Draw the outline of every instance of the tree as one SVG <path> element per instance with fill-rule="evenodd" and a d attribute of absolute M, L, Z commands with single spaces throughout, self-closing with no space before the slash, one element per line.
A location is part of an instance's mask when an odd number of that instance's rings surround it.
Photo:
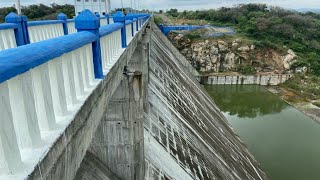
<path fill-rule="evenodd" d="M 169 9 L 171 10 L 167 11 L 167 15 L 168 14 L 174 17 L 178 17 L 179 15 L 179 13 L 177 9 Z"/>

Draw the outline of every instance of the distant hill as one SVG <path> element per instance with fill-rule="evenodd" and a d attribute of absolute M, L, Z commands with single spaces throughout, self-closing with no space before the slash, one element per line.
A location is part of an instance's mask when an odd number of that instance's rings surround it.
<path fill-rule="evenodd" d="M 303 12 L 303 13 L 307 12 L 320 13 L 320 9 L 306 8 L 298 8 L 300 9 L 295 9 L 299 12 Z"/>

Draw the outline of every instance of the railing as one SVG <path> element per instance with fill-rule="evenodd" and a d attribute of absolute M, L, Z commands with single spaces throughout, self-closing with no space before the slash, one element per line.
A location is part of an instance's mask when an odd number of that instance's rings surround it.
<path fill-rule="evenodd" d="M 108 23 L 106 18 L 105 17 L 101 17 L 103 18 L 100 18 L 100 25 L 103 26 L 107 25 Z"/>
<path fill-rule="evenodd" d="M 77 31 L 75 27 L 74 19 L 68 19 L 67 22 L 68 34 L 78 33 L 77 32 Z"/>
<path fill-rule="evenodd" d="M 85 10 L 74 20 L 78 33 L 71 34 L 43 41 L 5 50 L 0 52 L 0 113 L 1 117 L 0 136 L 0 179 L 6 179 L 9 177 L 16 179 L 24 178 L 30 173 L 38 162 L 45 156 L 46 152 L 60 135 L 69 123 L 96 86 L 112 67 L 124 50 L 126 46 L 126 29 L 132 39 L 132 30 L 126 28 L 125 16 L 121 12 L 117 12 L 114 17 L 115 23 L 100 28 L 100 20 L 90 10 Z M 136 19 L 145 22 L 149 16 L 144 15 Z M 15 25 L 5 24 L 9 30 L 16 29 Z M 56 31 L 48 27 L 57 28 L 54 26 L 46 27 L 52 31 Z M 44 38 L 49 38 L 49 36 L 44 36 Z M 4 24 L 0 27 L 4 28 Z"/>
<path fill-rule="evenodd" d="M 64 35 L 64 31 L 63 26 L 64 21 L 58 20 L 53 20 L 49 21 L 38 21 L 28 22 L 28 27 L 29 33 L 30 43 L 33 43 L 49 39 L 62 36 Z"/>
<path fill-rule="evenodd" d="M 26 16 L 19 16 L 14 13 L 10 13 L 6 18 L 6 23 L 0 25 L 0 39 L 1 37 L 0 46 L 0 51 L 6 49 L 12 48 L 23 45 L 37 42 L 65 35 L 76 33 L 77 31 L 75 28 L 74 19 L 67 19 L 67 16 L 65 14 L 61 13 L 57 16 L 57 20 L 37 21 L 32 21 L 28 22 Z M 100 21 L 101 27 L 108 24 L 113 23 L 113 19 L 106 15 L 106 17 L 102 17 Z"/>
<path fill-rule="evenodd" d="M 100 38 L 101 47 L 102 59 L 103 73 L 104 75 L 108 73 L 111 68 L 122 53 L 121 36 L 121 28 L 123 28 L 123 25 L 119 23 L 116 23 L 100 28 L 100 34 L 101 40 Z"/>
<path fill-rule="evenodd" d="M 127 20 L 126 23 L 126 30 L 127 44 L 131 44 L 130 43 L 133 38 L 132 33 L 132 23 L 134 23 L 130 20 Z"/>
<path fill-rule="evenodd" d="M 17 45 L 15 35 L 15 30 L 16 30 L 18 26 L 16 24 L 6 23 L 4 24 L 0 24 L 0 51 L 3 50 L 11 48 L 17 47 Z"/>

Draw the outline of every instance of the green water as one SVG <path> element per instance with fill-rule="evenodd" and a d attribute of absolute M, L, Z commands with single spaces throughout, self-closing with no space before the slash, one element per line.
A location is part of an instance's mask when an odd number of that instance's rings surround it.
<path fill-rule="evenodd" d="M 221 85 L 217 86 L 206 86 L 207 90 L 237 133 L 245 143 L 249 150 L 259 162 L 262 168 L 271 180 L 320 180 L 320 125 L 283 101 L 260 86 L 242 85 Z"/>

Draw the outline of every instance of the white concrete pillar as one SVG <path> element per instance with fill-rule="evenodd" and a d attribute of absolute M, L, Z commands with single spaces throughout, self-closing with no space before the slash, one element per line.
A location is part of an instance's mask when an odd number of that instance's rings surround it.
<path fill-rule="evenodd" d="M 67 106 L 65 89 L 64 82 L 64 76 L 62 68 L 62 62 L 61 57 L 60 57 L 48 62 L 49 68 L 50 81 L 51 85 L 51 90 L 53 98 L 53 103 L 55 111 L 55 115 L 63 116 L 67 114 L 68 112 Z"/>
<path fill-rule="evenodd" d="M 53 98 L 51 89 L 51 81 L 49 73 L 49 67 L 48 63 L 46 63 L 38 67 L 39 68 L 39 73 L 38 75 L 42 78 L 40 79 L 41 83 L 41 91 L 42 89 L 44 107 L 39 107 L 40 110 L 40 108 L 46 112 L 46 119 L 42 120 L 39 120 L 45 125 L 47 129 L 53 129 L 56 125 L 56 120 L 54 107 L 52 98 Z"/>
<path fill-rule="evenodd" d="M 8 83 L 4 82 L 0 84 L 0 112 L 1 116 L 0 137 L 0 169 L 5 169 L 5 171 L 9 172 L 13 172 L 17 170 L 18 169 L 17 165 L 21 164 L 21 158 L 16 136 L 14 128 L 12 112 L 11 108 L 11 104 L 9 96 L 9 90 Z"/>
<path fill-rule="evenodd" d="M 79 49 L 72 52 L 72 62 L 74 73 L 75 84 L 77 95 L 78 97 L 82 97 L 84 94 L 84 86 L 82 73 L 81 69 L 81 65 L 80 60 L 81 62 Z"/>
<path fill-rule="evenodd" d="M 26 113 L 26 117 L 28 128 L 28 133 L 30 136 L 32 143 L 32 147 L 39 147 L 41 144 L 41 137 L 39 125 L 36 108 L 35 99 L 34 89 L 32 75 L 31 71 L 29 71 L 21 75 L 22 77 L 21 81 L 22 85 L 22 92 L 24 105 Z"/>
<path fill-rule="evenodd" d="M 37 147 L 41 144 L 41 139 L 36 110 L 35 103 L 33 88 L 33 84 L 31 75 L 30 71 L 13 78 L 8 81 L 9 93 L 11 105 L 11 112 L 12 110 L 14 128 L 16 133 L 17 139 L 18 144 L 20 148 L 30 148 Z"/>
<path fill-rule="evenodd" d="M 80 50 L 81 68 L 83 78 L 84 86 L 84 90 L 87 90 L 87 92 L 90 88 L 89 78 L 88 67 L 86 52 L 86 47 L 82 47 Z"/>
<path fill-rule="evenodd" d="M 65 71 L 64 72 L 69 75 L 68 76 L 67 80 L 64 82 L 69 83 L 64 85 L 68 88 L 67 91 L 67 92 L 71 92 L 66 96 L 70 97 L 71 101 L 71 104 L 74 105 L 78 103 L 77 97 L 76 82 L 75 76 L 74 67 L 72 62 L 74 58 L 73 52 L 66 54 L 65 57 L 66 66 L 63 66 L 67 68 L 63 70 Z"/>

